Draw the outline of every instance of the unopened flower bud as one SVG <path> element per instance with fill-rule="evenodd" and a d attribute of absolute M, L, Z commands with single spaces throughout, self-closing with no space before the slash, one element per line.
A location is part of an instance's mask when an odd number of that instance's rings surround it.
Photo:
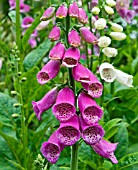
<path fill-rule="evenodd" d="M 109 6 L 104 6 L 104 8 L 107 14 L 111 15 L 114 14 L 114 10 Z"/>
<path fill-rule="evenodd" d="M 14 113 L 16 114 L 12 114 L 12 117 L 15 118 L 20 116 L 21 115 Z"/>
<path fill-rule="evenodd" d="M 95 15 L 98 15 L 100 11 L 101 10 L 97 7 L 95 7 L 92 9 L 92 13 Z"/>
<path fill-rule="evenodd" d="M 97 20 L 94 24 L 94 25 L 97 30 L 101 30 L 105 28 L 106 26 L 106 20 L 103 18 L 101 18 Z"/>
<path fill-rule="evenodd" d="M 102 49 L 102 52 L 108 57 L 114 57 L 118 54 L 117 49 L 109 47 L 105 47 L 107 48 Z"/>
<path fill-rule="evenodd" d="M 126 39 L 126 34 L 125 34 L 121 32 L 111 32 L 110 35 L 112 39 L 120 41 Z"/>
<path fill-rule="evenodd" d="M 23 104 L 18 103 L 14 103 L 13 105 L 14 107 L 18 107 L 22 105 Z"/>
<path fill-rule="evenodd" d="M 111 23 L 111 29 L 115 32 L 122 32 L 123 31 L 123 27 L 120 25 L 115 23 Z"/>
<path fill-rule="evenodd" d="M 116 2 L 113 0 L 106 0 L 106 4 L 111 7 L 112 7 L 116 5 Z"/>
<path fill-rule="evenodd" d="M 106 36 L 104 36 L 100 37 L 97 41 L 98 41 L 98 46 L 101 47 L 106 47 L 110 45 L 111 41 L 111 39 L 110 38 Z"/>
<path fill-rule="evenodd" d="M 11 91 L 12 96 L 13 95 L 17 95 L 19 93 L 16 91 Z"/>
<path fill-rule="evenodd" d="M 55 11 L 55 7 L 49 7 L 44 13 L 40 19 L 42 21 L 44 21 L 48 20 L 54 16 Z"/>
<path fill-rule="evenodd" d="M 21 81 L 23 82 L 27 80 L 27 78 L 26 77 L 22 77 Z"/>
<path fill-rule="evenodd" d="M 18 72 L 18 76 L 20 76 L 22 73 L 23 72 Z"/>

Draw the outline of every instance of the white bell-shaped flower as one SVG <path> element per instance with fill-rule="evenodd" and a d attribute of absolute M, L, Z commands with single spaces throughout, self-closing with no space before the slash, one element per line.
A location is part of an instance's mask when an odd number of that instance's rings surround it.
<path fill-rule="evenodd" d="M 114 10 L 109 6 L 105 5 L 104 8 L 107 14 L 111 15 L 114 14 Z"/>
<path fill-rule="evenodd" d="M 126 34 L 125 34 L 121 32 L 111 32 L 110 35 L 112 39 L 120 41 L 126 39 Z"/>
<path fill-rule="evenodd" d="M 133 84 L 133 76 L 126 73 L 117 69 L 115 69 L 116 76 L 116 80 L 122 84 L 128 87 L 133 87 L 132 82 Z"/>
<path fill-rule="evenodd" d="M 108 47 L 104 48 L 103 47 L 102 52 L 108 57 L 115 57 L 118 53 L 116 48 Z"/>
<path fill-rule="evenodd" d="M 98 46 L 101 47 L 106 47 L 110 45 L 111 41 L 111 39 L 110 38 L 106 36 L 104 36 L 100 37 L 97 41 L 98 41 Z"/>
<path fill-rule="evenodd" d="M 111 29 L 115 32 L 122 32 L 123 31 L 123 27 L 120 25 L 116 23 L 111 23 Z"/>
<path fill-rule="evenodd" d="M 92 14 L 97 15 L 99 14 L 100 10 L 99 8 L 95 6 L 92 10 Z"/>
<path fill-rule="evenodd" d="M 116 76 L 115 69 L 112 64 L 110 64 L 106 62 L 105 62 L 101 64 L 99 68 L 99 72 L 100 72 L 101 79 L 105 80 L 107 82 L 113 82 L 115 80 Z"/>
<path fill-rule="evenodd" d="M 97 30 L 101 30 L 105 28 L 106 26 L 106 20 L 103 18 L 101 18 L 97 20 L 94 24 L 94 25 Z"/>
<path fill-rule="evenodd" d="M 116 4 L 117 3 L 113 0 L 106 0 L 106 4 L 111 7 L 114 7 Z"/>

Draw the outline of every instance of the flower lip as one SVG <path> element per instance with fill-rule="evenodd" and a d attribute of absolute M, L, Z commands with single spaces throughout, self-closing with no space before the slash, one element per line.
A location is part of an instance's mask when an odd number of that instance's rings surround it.
<path fill-rule="evenodd" d="M 43 85 L 43 84 L 47 83 L 50 79 L 48 73 L 44 72 L 39 72 L 37 76 L 38 80 L 39 83 Z"/>
<path fill-rule="evenodd" d="M 93 97 L 96 98 L 102 95 L 103 86 L 102 85 L 99 81 L 99 83 L 97 82 L 94 83 L 94 81 L 91 85 L 90 83 L 88 94 L 89 94 Z"/>

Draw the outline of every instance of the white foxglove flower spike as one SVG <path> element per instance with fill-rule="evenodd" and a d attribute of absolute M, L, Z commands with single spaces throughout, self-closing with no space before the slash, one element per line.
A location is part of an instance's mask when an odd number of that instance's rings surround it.
<path fill-rule="evenodd" d="M 128 87 L 133 87 L 132 82 L 133 84 L 133 76 L 121 71 L 122 70 L 119 70 L 115 69 L 116 76 L 116 80 L 122 84 Z"/>
<path fill-rule="evenodd" d="M 112 64 L 110 64 L 106 62 L 104 63 L 102 63 L 99 68 L 99 72 L 100 72 L 101 79 L 105 80 L 107 82 L 113 82 L 115 80 L 116 76 L 115 69 Z"/>
<path fill-rule="evenodd" d="M 107 48 L 103 48 L 102 51 L 107 57 L 114 57 L 118 54 L 117 49 L 110 47 L 105 47 Z"/>

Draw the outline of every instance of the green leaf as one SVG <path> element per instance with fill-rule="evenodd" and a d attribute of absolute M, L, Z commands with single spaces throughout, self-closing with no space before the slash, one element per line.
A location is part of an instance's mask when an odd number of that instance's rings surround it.
<path fill-rule="evenodd" d="M 8 45 L 7 47 L 7 43 L 6 45 L 3 41 L 0 40 L 0 49 L 6 53 L 8 55 L 10 55 L 10 51 Z M 2 56 L 1 55 L 1 57 L 2 57 Z"/>
<path fill-rule="evenodd" d="M 23 62 L 23 63 L 25 70 L 28 70 L 37 65 L 42 58 L 46 55 L 49 50 L 51 46 L 51 43 L 49 39 L 46 39 L 43 43 L 38 46 L 40 47 L 38 47 L 34 50 L 29 53 L 25 58 Z"/>
<path fill-rule="evenodd" d="M 120 127 L 114 138 L 114 142 L 119 142 L 116 150 L 115 155 L 118 157 L 116 158 L 121 158 L 127 154 L 128 142 L 129 142 L 128 139 L 128 132 L 126 127 L 124 123 L 120 126 Z"/>
<path fill-rule="evenodd" d="M 118 170 L 125 170 L 130 167 L 136 165 L 134 164 L 138 164 L 138 152 L 136 152 L 125 156 L 119 160 L 118 164 L 112 166 L 114 167 L 111 169 Z"/>
<path fill-rule="evenodd" d="M 10 18 L 15 25 L 16 21 L 16 12 L 17 11 L 13 10 L 8 13 L 8 14 Z M 20 14 L 20 25 L 22 22 L 22 16 Z"/>
<path fill-rule="evenodd" d="M 39 14 L 35 19 L 31 26 L 27 29 L 23 37 L 22 42 L 24 50 L 26 49 L 28 42 L 29 39 L 31 35 L 35 29 L 41 21 L 40 19 L 43 13 L 44 13 L 44 9 L 42 8 Z"/>
<path fill-rule="evenodd" d="M 116 118 L 114 119 L 113 119 L 107 122 L 103 127 L 106 132 L 107 132 L 119 122 L 123 119 Z"/>
<path fill-rule="evenodd" d="M 112 127 L 109 131 L 105 133 L 104 138 L 109 139 L 116 134 L 119 128 L 118 126 L 113 126 L 115 127 Z"/>

